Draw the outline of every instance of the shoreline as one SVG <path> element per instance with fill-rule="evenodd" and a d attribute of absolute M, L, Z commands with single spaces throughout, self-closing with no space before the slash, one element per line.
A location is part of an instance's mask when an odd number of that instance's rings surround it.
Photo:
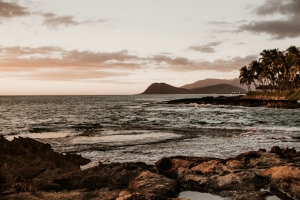
<path fill-rule="evenodd" d="M 49 144 L 45 144 L 29 138 L 15 138 L 10 142 L 0 135 L 0 193 L 1 199 L 98 199 L 109 200 L 113 199 L 122 200 L 135 200 L 139 199 L 160 200 L 166 199 L 173 200 L 185 200 L 178 197 L 179 193 L 185 191 L 197 191 L 237 200 L 258 200 L 265 199 L 269 196 L 280 195 L 287 199 L 300 199 L 300 152 L 292 148 L 280 148 L 276 146 L 272 147 L 270 151 L 263 149 L 243 153 L 236 156 L 224 159 L 220 158 L 183 156 L 163 157 L 153 165 L 142 162 L 111 163 L 107 164 L 99 162 L 98 166 L 81 170 L 80 165 L 88 164 L 90 160 L 76 154 L 61 154 L 54 152 Z"/>
<path fill-rule="evenodd" d="M 300 108 L 300 104 L 296 101 L 286 100 L 268 100 L 262 99 L 248 98 L 244 98 L 244 96 L 240 96 L 228 97 L 222 96 L 216 97 L 209 96 L 205 97 L 199 98 L 181 99 L 178 99 L 172 100 L 165 102 L 168 104 L 190 104 L 194 103 L 199 104 L 223 105 L 237 106 L 254 107 L 262 107 L 277 108 L 292 109 L 296 109 Z"/>

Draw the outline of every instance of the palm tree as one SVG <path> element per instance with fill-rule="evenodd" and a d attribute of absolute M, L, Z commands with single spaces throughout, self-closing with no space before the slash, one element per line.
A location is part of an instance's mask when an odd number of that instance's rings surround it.
<path fill-rule="evenodd" d="M 241 68 L 240 71 L 239 80 L 240 78 L 240 84 L 244 85 L 245 84 L 247 85 L 248 89 L 248 91 L 252 91 L 251 90 L 250 84 L 251 86 L 250 76 L 249 76 L 250 74 L 248 68 L 245 66 Z"/>
<path fill-rule="evenodd" d="M 253 78 L 253 83 L 257 89 L 257 80 L 259 83 L 259 77 L 261 76 L 262 68 L 260 62 L 258 60 L 254 60 L 249 64 L 248 68 L 250 75 L 254 77 L 251 77 L 252 80 Z"/>
<path fill-rule="evenodd" d="M 257 60 L 253 60 L 247 67 L 245 66 L 240 69 L 240 83 L 248 85 L 248 92 L 250 89 L 250 85 L 253 83 L 257 88 L 257 82 L 261 85 L 267 85 L 271 89 L 273 88 L 279 90 L 291 90 L 295 89 L 300 88 L 300 49 L 294 46 L 290 46 L 286 51 L 279 51 L 278 49 L 274 49 L 264 50 L 260 53 L 261 57 Z"/>
<path fill-rule="evenodd" d="M 292 82 L 292 89 L 300 87 L 299 84 L 298 86 L 295 80 L 296 74 L 299 74 L 300 72 L 300 52 L 299 48 L 295 47 L 296 46 L 292 46 L 287 49 L 286 58 L 288 65 L 289 63 L 290 69 L 290 79 Z"/>

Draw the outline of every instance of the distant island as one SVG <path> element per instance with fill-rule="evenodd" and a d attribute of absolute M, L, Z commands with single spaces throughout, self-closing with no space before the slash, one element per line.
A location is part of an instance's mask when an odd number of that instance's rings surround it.
<path fill-rule="evenodd" d="M 204 79 L 206 80 L 201 80 L 194 83 L 185 85 L 181 87 L 175 87 L 171 85 L 164 83 L 154 83 L 149 86 L 142 94 L 230 94 L 234 93 L 241 94 L 245 94 L 246 90 L 241 87 L 236 86 L 238 85 L 241 86 L 239 83 L 239 79 L 233 79 L 229 80 L 223 79 Z"/>

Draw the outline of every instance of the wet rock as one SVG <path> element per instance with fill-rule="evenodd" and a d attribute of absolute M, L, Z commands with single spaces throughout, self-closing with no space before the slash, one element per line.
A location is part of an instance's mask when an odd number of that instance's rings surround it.
<path fill-rule="evenodd" d="M 45 180 L 45 182 L 52 181 L 48 179 L 52 179 L 58 171 L 76 171 L 80 170 L 80 164 L 90 162 L 90 160 L 83 158 L 79 155 L 70 155 L 66 156 L 53 151 L 49 144 L 45 144 L 29 138 L 15 138 L 11 141 L 6 140 L 4 137 L 0 136 L 0 175 L 1 179 L 0 192 L 2 193 L 6 193 L 10 191 L 26 191 L 29 189 L 34 189 L 32 184 L 32 180 L 42 174 L 48 173 L 47 177 L 42 178 L 42 182 Z M 47 183 L 40 183 L 42 185 Z"/>
<path fill-rule="evenodd" d="M 283 156 L 281 148 L 277 146 L 273 146 L 270 151 L 270 153 L 274 153 L 280 156 Z"/>
<path fill-rule="evenodd" d="M 226 166 L 227 165 L 232 168 L 235 169 L 239 169 L 243 168 L 243 165 L 241 161 L 237 160 L 229 160 L 226 162 Z"/>
<path fill-rule="evenodd" d="M 291 197 L 295 199 L 300 199 L 300 169 L 299 167 L 291 166 L 278 166 L 262 171 L 260 175 L 266 177 L 270 177 L 271 181 L 271 187 L 275 188 Z"/>
<path fill-rule="evenodd" d="M 290 159 L 294 157 L 294 155 L 298 152 L 293 148 L 290 149 L 287 147 L 282 149 L 282 153 L 285 158 L 289 158 Z"/>
<path fill-rule="evenodd" d="M 177 196 L 180 191 L 196 191 L 210 193 L 236 200 L 245 199 L 264 199 L 268 196 L 274 195 L 274 191 L 282 191 L 280 199 L 288 199 L 288 195 L 296 199 L 300 199 L 300 154 L 293 148 L 287 148 L 273 147 L 270 153 L 262 150 L 243 153 L 233 158 L 222 159 L 203 157 L 189 157 L 183 156 L 165 157 L 156 162 L 155 166 L 140 162 L 100 164 L 96 167 L 80 170 L 80 166 L 89 161 L 78 155 L 70 154 L 64 155 L 54 152 L 49 144 L 44 144 L 28 138 L 17 138 L 10 142 L 0 136 L 0 199 L 70 199 L 75 200 L 79 199 L 130 200 L 178 200 Z M 271 191 L 261 191 L 262 188 L 271 188 Z"/>
<path fill-rule="evenodd" d="M 131 190 L 142 193 L 153 194 L 159 194 L 161 198 L 174 197 L 176 197 L 173 195 L 179 192 L 177 182 L 160 175 L 147 171 L 143 171 L 139 176 L 129 183 L 128 189 Z"/>
<path fill-rule="evenodd" d="M 155 164 L 155 166 L 160 170 L 166 171 L 167 170 L 171 169 L 173 165 L 170 159 L 166 157 L 161 158 L 159 161 L 158 160 Z"/>
<path fill-rule="evenodd" d="M 235 170 L 229 166 L 225 165 L 219 160 L 210 160 L 212 161 L 204 162 L 192 168 L 193 171 L 202 172 L 200 173 L 206 174 L 210 173 L 221 174 L 228 172 L 232 172 Z"/>
<path fill-rule="evenodd" d="M 166 102 L 169 104 L 183 104 L 181 103 L 188 104 L 194 104 L 192 103 L 201 104 L 224 105 L 242 106 L 253 107 L 263 107 L 280 108 L 293 109 L 300 108 L 300 104 L 296 101 L 282 100 L 263 99 L 245 98 L 246 96 L 225 97 L 223 96 L 224 97 L 219 96 L 221 97 L 204 97 L 200 98 L 180 99 L 173 100 Z"/>
<path fill-rule="evenodd" d="M 273 196 L 272 195 L 270 192 L 266 191 L 253 191 L 255 192 L 251 192 L 244 194 L 242 194 L 232 200 L 260 200 L 265 199 L 269 196 Z"/>
<path fill-rule="evenodd" d="M 58 200 L 83 200 L 81 199 L 90 200 L 114 200 L 118 198 L 120 191 L 121 190 L 111 190 L 107 188 L 104 188 L 96 191 L 80 190 L 67 191 L 55 192 L 48 192 L 40 191 L 32 193 L 27 192 L 9 195 L 8 196 L 4 196 L 0 199 L 7 200 L 39 200 L 43 199 Z"/>
<path fill-rule="evenodd" d="M 135 163 L 122 163 L 100 164 L 99 166 L 91 168 L 77 172 L 71 172 L 60 175 L 53 180 L 53 183 L 60 185 L 59 190 L 64 190 L 64 189 L 68 190 L 81 189 L 85 188 L 90 190 L 94 190 L 106 187 L 118 189 L 123 189 L 128 187 L 129 182 L 138 176 L 142 171 L 146 170 L 150 170 L 153 166 L 140 162 Z"/>

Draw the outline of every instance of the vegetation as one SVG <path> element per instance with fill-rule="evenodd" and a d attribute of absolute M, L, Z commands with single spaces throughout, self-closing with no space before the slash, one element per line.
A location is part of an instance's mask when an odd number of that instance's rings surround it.
<path fill-rule="evenodd" d="M 283 91 L 294 91 L 300 87 L 300 80 L 299 76 L 300 70 L 300 47 L 291 46 L 285 51 L 280 51 L 277 49 L 264 50 L 260 53 L 261 57 L 257 60 L 253 60 L 248 66 L 245 66 L 240 69 L 240 83 L 244 85 L 245 83 L 248 87 L 248 91 L 251 91 L 250 85 L 254 84 L 256 88 L 261 88 L 265 92 L 276 91 L 278 94 Z"/>
<path fill-rule="evenodd" d="M 247 96 L 253 98 L 255 98 L 259 96 L 266 98 L 271 98 L 273 97 L 275 99 L 279 99 L 296 100 L 300 100 L 300 89 L 294 91 L 288 90 L 287 90 L 279 92 L 269 92 L 267 91 L 263 92 L 251 91 L 247 93 Z"/>

